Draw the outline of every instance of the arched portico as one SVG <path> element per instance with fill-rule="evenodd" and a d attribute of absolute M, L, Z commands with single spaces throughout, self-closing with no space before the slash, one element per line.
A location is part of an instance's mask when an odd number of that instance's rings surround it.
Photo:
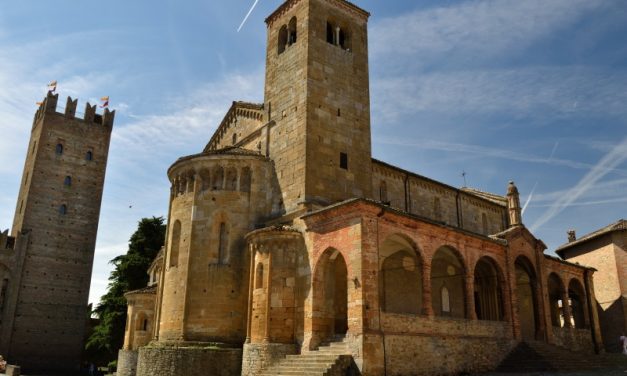
<path fill-rule="evenodd" d="M 423 280 L 422 259 L 419 255 L 413 242 L 402 235 L 395 234 L 386 238 L 380 248 L 380 268 L 379 289 L 380 303 L 383 311 L 392 313 L 413 314 L 421 314 L 423 309 Z"/>
<path fill-rule="evenodd" d="M 489 257 L 483 256 L 476 264 L 474 270 L 474 290 L 475 310 L 477 319 L 482 320 L 500 321 L 504 319 L 504 311 L 502 286 L 504 286 L 504 280 L 502 273 L 493 259 Z"/>

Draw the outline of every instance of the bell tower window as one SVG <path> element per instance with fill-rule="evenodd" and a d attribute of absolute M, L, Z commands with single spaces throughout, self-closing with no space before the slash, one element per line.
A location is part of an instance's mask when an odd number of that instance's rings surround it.
<path fill-rule="evenodd" d="M 288 40 L 288 31 L 286 25 L 282 26 L 279 32 L 278 41 L 278 55 L 282 54 L 285 50 L 287 46 Z"/>
<path fill-rule="evenodd" d="M 288 45 L 291 45 L 296 43 L 297 39 L 297 18 L 293 16 L 289 23 L 288 30 Z"/>

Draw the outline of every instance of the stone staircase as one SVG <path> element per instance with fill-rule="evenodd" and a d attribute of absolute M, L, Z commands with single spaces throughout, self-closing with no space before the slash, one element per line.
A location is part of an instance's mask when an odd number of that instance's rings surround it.
<path fill-rule="evenodd" d="M 345 338 L 337 338 L 332 342 L 320 346 L 318 350 L 305 352 L 299 355 L 289 355 L 274 365 L 261 371 L 260 376 L 288 375 L 317 376 L 336 376 L 345 375 L 352 363 L 352 356 Z"/>
<path fill-rule="evenodd" d="M 627 372 L 627 357 L 615 356 L 620 354 L 608 354 L 596 355 L 592 353 L 584 353 L 571 351 L 565 348 L 560 347 L 537 341 L 520 342 L 521 343 L 511 351 L 509 355 L 503 360 L 496 370 L 496 372 L 509 373 L 534 372 L 561 372 L 584 371 L 599 371 L 613 369 L 623 369 Z"/>

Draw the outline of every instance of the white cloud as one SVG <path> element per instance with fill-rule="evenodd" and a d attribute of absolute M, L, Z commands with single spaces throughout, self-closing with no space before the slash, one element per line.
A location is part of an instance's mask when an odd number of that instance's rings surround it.
<path fill-rule="evenodd" d="M 582 114 L 627 115 L 627 93 L 624 89 L 627 85 L 627 73 L 609 73 L 605 70 L 582 67 L 525 67 L 517 69 L 511 69 L 426 73 L 395 77 L 378 80 L 373 83 L 373 111 L 376 119 L 384 123 L 394 121 L 411 114 L 429 111 L 447 113 L 473 113 L 477 114 L 496 113 L 506 113 L 511 117 L 522 115 L 535 117 L 562 116 Z"/>
<path fill-rule="evenodd" d="M 433 150 L 449 152 L 462 153 L 490 158 L 510 160 L 521 162 L 544 164 L 567 167 L 575 169 L 590 169 L 595 168 L 605 173 L 612 172 L 627 176 L 627 170 L 619 168 L 619 165 L 614 165 L 602 166 L 565 159 L 551 158 L 546 158 L 528 154 L 522 153 L 507 149 L 502 149 L 477 145 L 422 139 L 417 140 L 393 138 L 394 137 L 385 137 L 376 141 L 376 143 L 388 145 L 413 147 L 418 149 L 427 150 Z"/>
<path fill-rule="evenodd" d="M 382 56 L 417 56 L 419 61 L 426 62 L 431 54 L 451 54 L 461 56 L 468 60 L 475 59 L 488 60 L 496 54 L 500 54 L 506 51 L 520 51 L 538 39 L 556 30 L 571 24 L 590 11 L 601 6 L 606 2 L 602 0 L 485 0 L 463 2 L 453 6 L 419 10 L 412 13 L 384 20 L 373 25 L 370 35 L 371 49 L 375 58 Z"/>

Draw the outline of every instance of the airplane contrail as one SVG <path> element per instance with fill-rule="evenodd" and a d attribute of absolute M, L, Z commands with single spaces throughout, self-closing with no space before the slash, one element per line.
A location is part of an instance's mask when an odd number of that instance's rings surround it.
<path fill-rule="evenodd" d="M 620 166 L 623 162 L 627 161 L 627 138 L 625 138 L 604 156 L 578 183 L 562 196 L 558 198 L 530 228 L 533 233 L 535 231 L 571 205 L 611 171 Z"/>
<path fill-rule="evenodd" d="M 522 215 L 524 215 L 525 211 L 532 199 L 534 193 L 537 186 L 538 182 L 536 182 L 533 187 L 530 194 L 525 203 L 522 209 L 521 214 Z"/>
<path fill-rule="evenodd" d="M 240 25 L 237 30 L 237 32 L 241 32 L 240 31 L 247 20 L 253 11 L 257 4 L 258 4 L 259 0 L 255 0 L 254 4 L 252 6 L 248 12 Z"/>

